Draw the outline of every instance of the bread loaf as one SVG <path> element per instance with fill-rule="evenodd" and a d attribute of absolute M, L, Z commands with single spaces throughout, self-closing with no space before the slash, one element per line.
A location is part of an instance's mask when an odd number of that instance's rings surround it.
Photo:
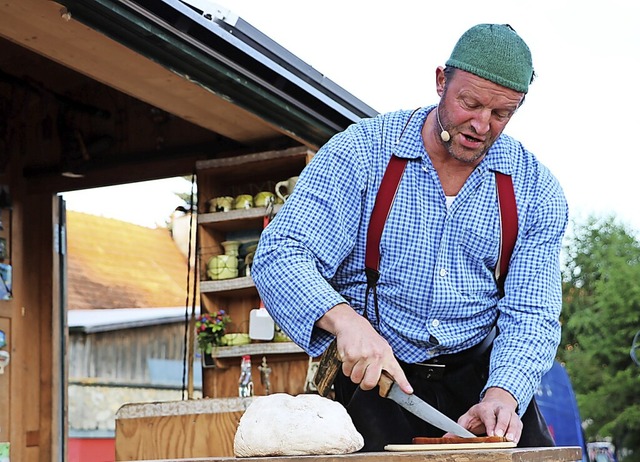
<path fill-rule="evenodd" d="M 364 446 L 363 436 L 356 430 L 350 417 L 343 406 L 337 402 L 314 394 L 305 394 L 294 396 L 283 393 L 278 393 L 273 395 L 256 397 L 241 417 L 234 441 L 234 453 L 236 457 L 282 456 L 297 455 L 344 454 L 356 452 Z"/>

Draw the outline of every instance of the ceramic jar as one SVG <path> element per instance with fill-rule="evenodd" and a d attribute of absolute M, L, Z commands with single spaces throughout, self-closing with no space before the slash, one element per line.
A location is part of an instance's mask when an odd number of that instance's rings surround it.
<path fill-rule="evenodd" d="M 224 249 L 225 256 L 226 255 L 238 257 L 239 253 L 239 248 L 242 242 L 238 241 L 224 241 L 220 243 Z"/>
<path fill-rule="evenodd" d="M 222 196 L 220 197 L 216 197 L 208 201 L 209 207 L 209 212 L 226 212 L 231 210 L 233 205 L 234 201 L 233 197 L 227 196 Z"/>
<path fill-rule="evenodd" d="M 271 203 L 275 203 L 275 194 L 269 191 L 262 191 L 254 196 L 254 207 L 266 207 Z"/>
<path fill-rule="evenodd" d="M 253 207 L 253 196 L 246 194 L 242 194 L 240 195 L 239 195 L 234 199 L 233 206 L 234 209 L 249 209 Z"/>
<path fill-rule="evenodd" d="M 282 201 L 286 201 L 288 197 L 292 194 L 299 177 L 298 176 L 294 176 L 287 179 L 288 180 L 281 181 L 276 184 L 275 189 L 276 194 Z"/>
<path fill-rule="evenodd" d="M 212 280 L 221 280 L 234 278 L 238 276 L 238 260 L 237 256 L 229 255 L 218 255 L 210 258 L 207 263 L 207 275 Z"/>

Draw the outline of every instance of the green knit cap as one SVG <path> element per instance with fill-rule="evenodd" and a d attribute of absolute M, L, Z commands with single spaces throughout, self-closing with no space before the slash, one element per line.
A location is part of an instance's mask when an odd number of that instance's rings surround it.
<path fill-rule="evenodd" d="M 505 87 L 524 93 L 528 93 L 528 87 L 533 75 L 533 70 L 531 54 L 527 45 L 509 25 L 489 24 L 479 24 L 466 31 L 457 42 L 446 65 L 466 71 Z"/>

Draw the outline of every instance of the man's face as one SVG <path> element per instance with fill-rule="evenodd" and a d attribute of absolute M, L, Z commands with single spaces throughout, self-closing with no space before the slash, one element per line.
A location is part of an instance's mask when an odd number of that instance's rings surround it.
<path fill-rule="evenodd" d="M 444 90 L 439 109 L 440 120 L 444 129 L 448 131 L 451 137 L 450 141 L 442 143 L 453 158 L 465 163 L 475 163 L 484 156 L 502 132 L 508 122 L 519 106 L 525 94 L 504 87 L 465 71 L 456 70 Z"/>

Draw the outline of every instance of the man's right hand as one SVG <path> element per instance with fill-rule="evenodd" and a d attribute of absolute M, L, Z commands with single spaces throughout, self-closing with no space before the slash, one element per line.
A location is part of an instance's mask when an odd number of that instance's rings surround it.
<path fill-rule="evenodd" d="M 366 318 L 360 315 L 347 304 L 339 304 L 334 307 L 316 322 L 317 326 L 335 335 L 337 339 L 337 347 L 338 357 L 342 363 L 342 372 L 364 390 L 371 390 L 377 385 L 383 370 L 387 371 L 402 390 L 406 393 L 411 394 L 413 390 L 387 341 L 377 333 Z"/>

